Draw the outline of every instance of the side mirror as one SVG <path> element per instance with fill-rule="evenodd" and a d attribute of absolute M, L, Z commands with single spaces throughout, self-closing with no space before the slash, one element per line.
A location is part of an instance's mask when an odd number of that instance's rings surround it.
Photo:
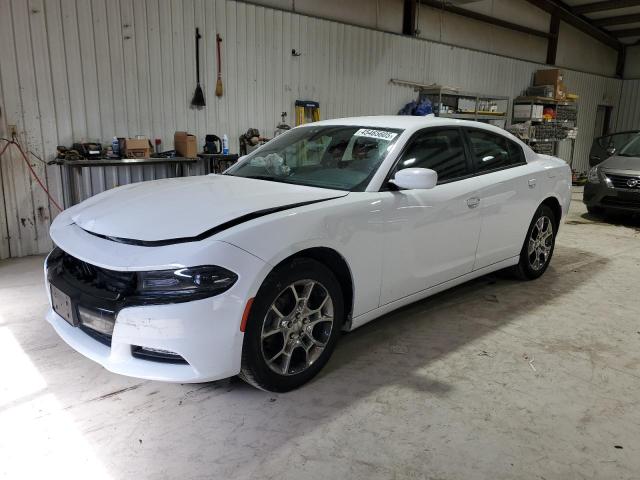
<path fill-rule="evenodd" d="M 390 180 L 391 183 L 402 189 L 431 189 L 436 186 L 438 177 L 436 172 L 434 170 L 423 168 L 406 168 L 396 172 L 393 179 Z"/>

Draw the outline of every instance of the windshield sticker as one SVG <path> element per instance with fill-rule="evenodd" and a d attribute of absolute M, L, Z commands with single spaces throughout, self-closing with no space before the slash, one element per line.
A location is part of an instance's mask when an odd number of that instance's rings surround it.
<path fill-rule="evenodd" d="M 363 128 L 355 132 L 354 136 L 359 136 L 379 139 L 389 141 L 393 140 L 398 134 L 397 133 L 381 130 L 369 129 Z"/>

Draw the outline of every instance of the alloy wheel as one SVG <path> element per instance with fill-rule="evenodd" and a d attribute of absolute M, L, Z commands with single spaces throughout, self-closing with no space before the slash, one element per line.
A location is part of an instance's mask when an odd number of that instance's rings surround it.
<path fill-rule="evenodd" d="M 327 289 L 318 281 L 307 279 L 294 282 L 281 291 L 269 308 L 262 323 L 261 340 L 262 355 L 269 368 L 280 375 L 292 375 L 300 373 L 309 368 L 325 350 L 333 329 L 334 317 L 333 301 Z"/>
<path fill-rule="evenodd" d="M 553 245 L 553 226 L 549 217 L 545 216 L 541 216 L 536 222 L 531 232 L 528 245 L 528 258 L 530 267 L 536 271 L 541 270 L 547 263 L 550 257 Z"/>

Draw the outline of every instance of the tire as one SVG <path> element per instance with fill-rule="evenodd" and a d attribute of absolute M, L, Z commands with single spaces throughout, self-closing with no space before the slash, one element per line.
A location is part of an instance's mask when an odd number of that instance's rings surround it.
<path fill-rule="evenodd" d="M 528 230 L 520 255 L 519 263 L 513 267 L 513 272 L 518 279 L 525 280 L 533 280 L 538 278 L 544 274 L 551 260 L 554 249 L 558 223 L 552 209 L 548 206 L 543 204 L 538 209 L 534 215 Z M 531 254 L 529 248 L 533 246 L 533 251 Z"/>
<path fill-rule="evenodd" d="M 275 269 L 268 276 L 259 290 L 252 305 L 245 330 L 240 377 L 248 383 L 260 389 L 276 392 L 286 392 L 299 387 L 313 378 L 324 367 L 331 355 L 340 334 L 344 319 L 344 304 L 342 290 L 334 274 L 320 262 L 306 258 L 299 258 Z"/>

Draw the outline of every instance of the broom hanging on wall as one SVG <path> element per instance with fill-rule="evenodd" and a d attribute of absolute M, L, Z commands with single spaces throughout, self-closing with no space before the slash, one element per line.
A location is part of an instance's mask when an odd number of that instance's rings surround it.
<path fill-rule="evenodd" d="M 195 40 L 196 48 L 196 73 L 197 83 L 196 87 L 191 103 L 191 107 L 203 107 L 206 105 L 204 95 L 200 83 L 199 46 L 199 42 L 202 37 L 201 36 L 197 27 L 196 30 Z"/>
<path fill-rule="evenodd" d="M 220 98 L 223 94 L 223 86 L 221 72 L 221 60 L 220 45 L 222 40 L 219 34 L 217 34 L 216 37 L 217 62 L 217 79 L 215 91 L 215 95 Z"/>

